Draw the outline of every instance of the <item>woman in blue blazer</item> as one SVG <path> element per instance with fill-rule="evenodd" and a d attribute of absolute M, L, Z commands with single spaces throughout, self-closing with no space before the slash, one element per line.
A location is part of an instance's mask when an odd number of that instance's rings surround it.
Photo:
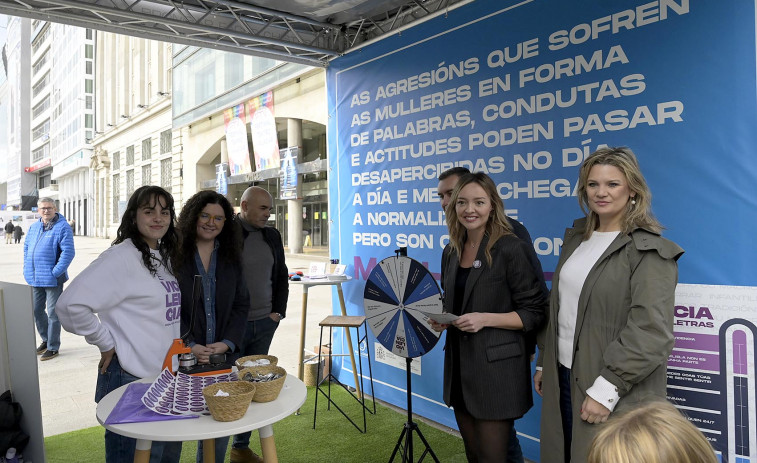
<path fill-rule="evenodd" d="M 460 316 L 450 326 L 431 322 L 435 330 L 448 329 L 445 352 L 444 399 L 446 404 L 454 408 L 456 420 L 464 441 L 467 458 L 471 462 L 502 462 L 506 460 L 509 436 L 514 420 L 524 415 L 533 406 L 530 378 L 530 362 L 525 335 L 538 329 L 544 319 L 548 301 L 540 281 L 528 259 L 527 244 L 514 235 L 504 213 L 504 207 L 493 181 L 484 173 L 475 173 L 461 176 L 446 212 L 450 238 L 442 258 L 442 282 L 445 289 L 444 311 Z"/>
<path fill-rule="evenodd" d="M 210 355 L 238 352 L 242 343 L 250 304 L 249 295 L 241 265 L 240 255 L 242 251 L 240 226 L 233 220 L 233 209 L 225 197 L 213 191 L 202 191 L 191 197 L 184 206 L 179 217 L 178 226 L 182 239 L 180 250 L 175 267 L 181 292 L 181 330 L 199 363 L 209 363 Z M 216 462 L 223 463 L 229 437 L 215 439 Z M 199 293 L 193 294 L 193 283 L 196 275 L 202 278 L 202 286 Z M 202 447 L 200 441 L 198 449 L 198 461 L 201 461 Z"/>

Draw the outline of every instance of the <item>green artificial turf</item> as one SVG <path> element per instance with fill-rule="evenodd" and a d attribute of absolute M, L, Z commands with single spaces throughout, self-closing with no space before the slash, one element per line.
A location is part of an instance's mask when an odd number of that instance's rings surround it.
<path fill-rule="evenodd" d="M 344 463 L 388 462 L 407 419 L 407 415 L 378 404 L 376 415 L 367 415 L 367 434 L 361 434 L 333 407 L 327 411 L 325 396 L 319 396 L 316 429 L 313 431 L 314 387 L 308 389 L 308 397 L 299 415 L 292 415 L 274 425 L 274 434 L 279 462 L 287 463 L 339 462 Z M 51 463 L 67 463 L 73 461 L 84 463 L 104 463 L 104 429 L 99 426 L 50 437 L 45 439 L 47 461 Z M 460 438 L 416 420 L 419 428 L 439 460 L 444 463 L 465 462 L 464 448 Z M 332 387 L 332 397 L 358 424 L 362 425 L 360 406 L 338 387 Z M 184 442 L 181 463 L 195 463 L 196 442 Z M 413 444 L 413 460 L 417 462 L 424 447 L 419 437 L 414 433 Z M 254 432 L 251 442 L 254 450 L 260 454 L 258 435 Z M 402 462 L 398 454 L 393 461 Z M 431 462 L 432 458 L 427 455 L 424 461 Z M 227 451 L 226 461 L 230 458 Z"/>

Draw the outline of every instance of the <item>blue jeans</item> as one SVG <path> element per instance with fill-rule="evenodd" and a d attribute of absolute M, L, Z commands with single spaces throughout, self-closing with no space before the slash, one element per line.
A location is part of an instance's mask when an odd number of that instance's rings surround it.
<path fill-rule="evenodd" d="M 139 379 L 121 368 L 116 355 L 114 356 L 105 374 L 98 374 L 95 398 L 96 404 L 106 395 L 119 387 Z M 133 462 L 136 445 L 136 439 L 119 435 L 106 429 L 105 434 L 105 453 L 106 463 Z M 180 461 L 181 447 L 182 442 L 157 442 L 153 441 L 151 449 L 150 463 L 176 463 Z"/>
<path fill-rule="evenodd" d="M 215 443 L 215 463 L 222 463 L 224 462 L 226 450 L 229 442 L 230 436 L 219 438 L 214 439 Z M 196 458 L 196 463 L 203 463 L 203 441 L 198 441 L 197 453 Z"/>
<path fill-rule="evenodd" d="M 247 322 L 245 334 L 241 348 L 241 356 L 256 355 L 264 355 L 268 353 L 272 340 L 279 323 L 267 316 L 261 319 Z M 251 432 L 247 432 L 233 436 L 233 448 L 248 448 L 250 440 Z"/>
<path fill-rule="evenodd" d="M 55 311 L 55 306 L 60 295 L 63 289 L 62 281 L 58 286 L 52 287 L 32 287 L 33 295 L 33 305 L 34 317 L 37 330 L 43 342 L 47 342 L 47 350 L 58 351 L 60 347 L 60 336 L 61 326 Z"/>

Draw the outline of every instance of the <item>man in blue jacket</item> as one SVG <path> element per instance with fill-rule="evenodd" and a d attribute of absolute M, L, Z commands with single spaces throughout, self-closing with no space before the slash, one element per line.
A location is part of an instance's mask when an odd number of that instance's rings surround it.
<path fill-rule="evenodd" d="M 38 201 L 38 210 L 42 218 L 30 226 L 24 244 L 24 278 L 33 289 L 33 306 L 35 323 L 42 342 L 37 349 L 37 355 L 42 354 L 41 360 L 45 361 L 56 357 L 59 351 L 61 326 L 55 311 L 55 306 L 63 288 L 63 283 L 68 280 L 67 269 L 75 255 L 73 236 L 71 228 L 64 217 L 58 213 L 53 199 L 44 197 Z"/>

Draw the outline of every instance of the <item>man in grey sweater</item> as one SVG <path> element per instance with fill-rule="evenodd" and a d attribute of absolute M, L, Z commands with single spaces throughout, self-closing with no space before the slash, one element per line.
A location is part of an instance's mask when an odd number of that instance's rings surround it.
<path fill-rule="evenodd" d="M 244 338 L 240 348 L 242 356 L 267 354 L 274 335 L 280 321 L 285 317 L 289 291 L 288 286 L 288 274 L 281 235 L 276 228 L 267 226 L 267 222 L 273 209 L 273 198 L 264 188 L 253 186 L 244 191 L 241 201 L 241 212 L 235 218 L 241 226 L 244 240 L 242 259 L 245 278 L 249 290 L 251 304 Z M 256 463 L 264 461 L 249 448 L 250 432 L 234 436 L 230 458 L 231 463 Z"/>

